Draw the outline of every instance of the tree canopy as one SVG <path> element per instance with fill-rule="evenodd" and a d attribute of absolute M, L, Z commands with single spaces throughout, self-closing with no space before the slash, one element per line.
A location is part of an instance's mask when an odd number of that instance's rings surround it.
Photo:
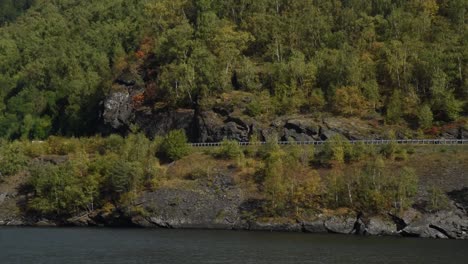
<path fill-rule="evenodd" d="M 468 41 L 466 18 L 467 2 L 463 0 L 326 0 L 223 0 L 111 0 L 89 1 L 69 0 L 47 1 L 15 1 L 1 0 L 0 5 L 0 119 L 0 137 L 17 138 L 44 138 L 50 135 L 84 135 L 94 133 L 99 117 L 100 103 L 113 86 L 113 81 L 124 72 L 129 72 L 145 91 L 143 101 L 150 104 L 162 102 L 169 107 L 196 107 L 202 100 L 233 90 L 241 90 L 262 96 L 267 93 L 276 114 L 318 111 L 328 111 L 336 114 L 361 116 L 376 112 L 384 116 L 387 122 L 396 123 L 406 120 L 417 120 L 425 128 L 433 122 L 449 122 L 467 114 L 468 84 Z"/>

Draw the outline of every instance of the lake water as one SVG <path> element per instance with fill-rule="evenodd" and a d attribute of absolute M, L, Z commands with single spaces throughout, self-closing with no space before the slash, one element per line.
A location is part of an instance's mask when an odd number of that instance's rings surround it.
<path fill-rule="evenodd" d="M 366 237 L 293 233 L 245 232 L 227 231 L 120 229 L 64 228 L 0 228 L 0 264 L 21 263 L 58 263 L 62 264 L 107 263 L 111 264 L 154 263 L 239 263 L 243 264 L 272 263 L 425 263 L 468 263 L 468 241 L 433 240 L 402 238 Z"/>

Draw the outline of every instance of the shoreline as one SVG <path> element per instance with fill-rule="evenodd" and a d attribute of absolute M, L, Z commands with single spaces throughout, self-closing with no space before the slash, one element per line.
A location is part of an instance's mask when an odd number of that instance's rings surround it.
<path fill-rule="evenodd" d="M 85 228 L 138 229 L 162 229 L 185 230 L 214 230 L 256 232 L 298 233 L 311 234 L 332 234 L 371 237 L 401 237 L 468 240 L 468 216 L 461 210 L 450 210 L 429 214 L 420 215 L 416 210 L 409 210 L 401 218 L 395 215 L 366 217 L 360 213 L 357 217 L 353 214 L 338 216 L 329 216 L 307 221 L 299 221 L 292 219 L 288 219 L 289 222 L 270 220 L 248 222 L 244 220 L 230 224 L 217 222 L 197 223 L 185 218 L 183 223 L 180 219 L 163 219 L 155 217 L 143 217 L 139 215 L 131 217 L 126 216 L 103 218 L 94 212 L 92 219 L 89 214 L 79 217 L 57 220 L 52 220 L 43 218 L 35 220 L 26 218 L 8 219 L 0 220 L 0 227 L 37 228 Z M 94 221 L 98 219 L 102 222 Z"/>

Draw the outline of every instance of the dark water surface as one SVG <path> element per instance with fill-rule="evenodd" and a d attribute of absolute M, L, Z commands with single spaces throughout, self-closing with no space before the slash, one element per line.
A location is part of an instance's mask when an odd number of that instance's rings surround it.
<path fill-rule="evenodd" d="M 6 228 L 0 228 L 0 264 L 21 263 L 110 263 L 114 264 L 151 263 L 256 263 L 425 263 L 468 263 L 468 241 L 434 240 L 399 238 L 385 238 L 285 233 L 242 232 L 228 231 L 121 229 L 119 229 Z"/>

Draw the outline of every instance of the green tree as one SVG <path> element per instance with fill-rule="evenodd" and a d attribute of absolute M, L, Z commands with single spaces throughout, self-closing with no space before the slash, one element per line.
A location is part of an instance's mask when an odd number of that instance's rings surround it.
<path fill-rule="evenodd" d="M 419 126 L 424 129 L 427 129 L 431 127 L 432 125 L 433 119 L 433 115 L 430 107 L 426 104 L 424 104 L 420 109 L 418 114 L 418 118 Z"/>
<path fill-rule="evenodd" d="M 393 183 L 395 190 L 393 201 L 395 208 L 401 210 L 406 209 L 413 204 L 413 199 L 417 192 L 418 182 L 418 178 L 414 170 L 406 167 L 401 169 L 400 173 L 394 179 Z"/>
<path fill-rule="evenodd" d="M 161 144 L 160 149 L 160 153 L 163 157 L 172 161 L 178 160 L 185 156 L 189 153 L 189 147 L 187 143 L 187 138 L 183 130 L 173 130 L 168 133 L 164 138 Z"/>
<path fill-rule="evenodd" d="M 4 141 L 0 141 L 0 179 L 7 176 L 16 174 L 26 167 L 28 163 L 28 158 L 26 157 L 22 143 L 18 142 L 10 143 Z"/>
<path fill-rule="evenodd" d="M 347 86 L 349 87 L 344 87 L 336 90 L 333 102 L 333 107 L 336 112 L 345 115 L 345 116 L 364 115 L 368 109 L 368 102 L 363 96 L 358 88 L 353 86 Z"/>
<path fill-rule="evenodd" d="M 398 123 L 401 119 L 403 115 L 402 102 L 402 98 L 401 93 L 399 90 L 395 90 L 395 91 L 390 98 L 388 104 L 387 103 L 386 117 L 386 121 L 390 123 Z"/>
<path fill-rule="evenodd" d="M 61 165 L 39 164 L 32 168 L 31 173 L 30 185 L 32 186 L 35 194 L 31 201 L 28 204 L 29 209 L 36 211 L 45 215 L 53 215 L 57 216 L 74 214 L 84 210 L 90 210 L 94 201 L 97 197 L 97 181 L 88 176 L 75 174 L 77 172 L 71 163 Z"/>

